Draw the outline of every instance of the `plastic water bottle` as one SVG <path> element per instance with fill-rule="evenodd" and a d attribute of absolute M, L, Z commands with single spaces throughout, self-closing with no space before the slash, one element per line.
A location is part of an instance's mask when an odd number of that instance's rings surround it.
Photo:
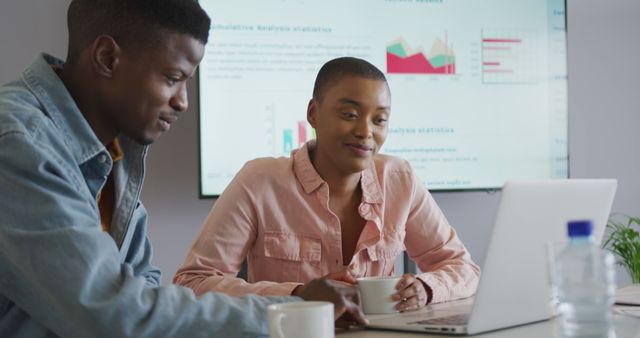
<path fill-rule="evenodd" d="M 592 234 L 593 226 L 592 221 L 573 221 L 568 223 L 569 245 L 558 254 L 556 265 L 556 274 L 558 303 L 558 311 L 560 323 L 560 329 L 562 337 L 615 337 L 612 322 L 612 307 L 615 300 L 615 271 L 613 267 L 614 259 L 611 253 L 603 251 L 597 246 Z"/>

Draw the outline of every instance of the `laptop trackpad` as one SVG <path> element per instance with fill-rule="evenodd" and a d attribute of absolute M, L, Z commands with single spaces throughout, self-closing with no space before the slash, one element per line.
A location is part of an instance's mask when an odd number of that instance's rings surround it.
<path fill-rule="evenodd" d="M 423 325 L 452 325 L 450 326 L 459 325 L 466 325 L 470 316 L 470 313 L 462 313 L 458 314 L 449 316 L 434 318 L 413 322 L 409 322 L 408 324 Z"/>
<path fill-rule="evenodd" d="M 423 324 L 418 322 L 426 321 L 436 319 L 443 317 L 458 316 L 466 316 L 467 318 L 470 313 L 473 302 L 473 297 L 455 301 L 429 305 L 422 309 L 417 311 L 382 315 L 368 315 L 367 318 L 370 322 L 370 326 L 400 325 L 415 324 Z"/>

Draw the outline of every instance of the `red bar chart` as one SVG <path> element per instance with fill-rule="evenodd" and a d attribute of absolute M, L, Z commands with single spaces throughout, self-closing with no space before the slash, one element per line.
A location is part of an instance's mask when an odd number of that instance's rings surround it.
<path fill-rule="evenodd" d="M 302 146 L 306 143 L 307 139 L 307 125 L 306 121 L 298 121 L 298 147 Z"/>
<path fill-rule="evenodd" d="M 537 71 L 538 61 L 536 57 L 537 53 L 536 40 L 536 32 L 529 30 L 505 29 L 486 29 L 482 31 L 481 43 L 482 53 L 482 75 L 483 83 L 488 84 L 529 84 L 537 82 Z"/>

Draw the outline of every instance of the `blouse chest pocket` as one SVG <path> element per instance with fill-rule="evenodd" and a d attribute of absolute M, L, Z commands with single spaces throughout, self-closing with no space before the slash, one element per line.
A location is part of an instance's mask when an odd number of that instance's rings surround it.
<path fill-rule="evenodd" d="M 398 256 L 401 255 L 404 250 L 404 246 L 402 242 L 391 238 L 383 238 L 381 241 L 367 248 L 367 254 L 370 261 L 370 267 L 368 270 L 367 275 L 375 276 L 388 276 L 393 274 L 395 270 L 395 263 Z"/>
<path fill-rule="evenodd" d="M 278 282 L 304 282 L 320 276 L 313 276 L 319 272 L 322 249 L 321 240 L 316 238 L 288 233 L 265 233 L 264 238 L 264 249 L 265 263 L 269 265 L 262 268 L 270 272 L 270 280 Z"/>
<path fill-rule="evenodd" d="M 398 255 L 404 251 L 404 247 L 402 242 L 396 241 L 381 241 L 375 245 L 367 248 L 367 252 L 370 260 L 373 261 L 392 259 L 392 260 L 396 259 Z"/>
<path fill-rule="evenodd" d="M 265 250 L 265 256 L 273 258 L 296 261 L 319 262 L 321 259 L 321 240 L 313 238 L 294 234 L 280 233 L 266 233 L 264 238 Z"/>

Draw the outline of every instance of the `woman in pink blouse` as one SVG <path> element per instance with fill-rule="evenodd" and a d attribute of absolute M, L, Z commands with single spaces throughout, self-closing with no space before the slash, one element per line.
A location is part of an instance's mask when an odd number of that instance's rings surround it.
<path fill-rule="evenodd" d="M 219 291 L 234 295 L 253 293 L 264 295 L 299 295 L 308 282 L 321 276 L 353 283 L 358 276 L 393 276 L 396 258 L 405 250 L 423 273 L 417 274 L 404 274 L 397 286 L 398 291 L 394 296 L 399 311 L 415 310 L 431 302 L 438 302 L 471 296 L 475 291 L 480 272 L 454 230 L 450 225 L 428 191 L 416 177 L 407 161 L 395 157 L 378 154 L 387 136 L 391 99 L 385 75 L 365 60 L 345 57 L 329 61 L 319 71 L 307 112 L 307 120 L 316 131 L 317 139 L 293 151 L 290 158 L 261 158 L 248 162 L 236 176 L 214 205 L 184 264 L 174 278 L 174 282 L 190 287 L 198 294 L 210 291 Z M 245 256 L 248 260 L 248 282 L 236 277 Z"/>

